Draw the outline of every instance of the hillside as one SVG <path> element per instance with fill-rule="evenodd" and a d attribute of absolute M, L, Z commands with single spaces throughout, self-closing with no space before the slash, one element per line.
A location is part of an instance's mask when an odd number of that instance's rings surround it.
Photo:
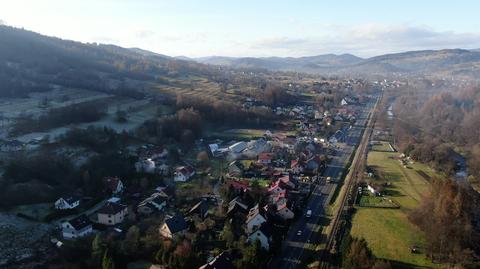
<path fill-rule="evenodd" d="M 133 96 L 142 96 L 152 83 L 167 83 L 169 78 L 175 78 L 178 74 L 187 75 L 198 75 L 202 76 L 208 74 L 209 68 L 201 64 L 181 60 L 139 49 L 127 49 L 111 45 L 87 44 L 45 36 L 32 32 L 6 26 L 0 26 L 0 97 L 20 97 L 34 91 L 46 91 L 58 87 L 78 88 L 116 94 L 123 94 Z"/>
<path fill-rule="evenodd" d="M 222 57 L 218 56 L 195 59 L 202 63 L 247 68 L 260 68 L 274 70 L 306 72 L 310 73 L 327 74 L 339 74 L 344 75 L 351 74 L 364 76 L 373 75 L 427 75 L 454 76 L 477 77 L 480 73 L 480 50 L 444 49 L 446 50 L 439 50 L 415 51 L 384 55 L 363 59 L 350 54 L 345 54 L 339 55 L 331 54 L 308 57 L 292 58 L 271 57 L 269 58 L 242 58 Z"/>

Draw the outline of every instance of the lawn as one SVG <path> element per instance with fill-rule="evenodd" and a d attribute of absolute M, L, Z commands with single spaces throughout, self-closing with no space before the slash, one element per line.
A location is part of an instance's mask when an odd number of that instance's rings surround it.
<path fill-rule="evenodd" d="M 427 166 L 419 163 L 409 164 L 407 169 L 395 158 L 400 154 L 393 152 L 386 152 L 374 151 L 369 153 L 368 158 L 368 165 L 378 171 L 377 174 L 381 176 L 379 182 L 390 182 L 391 186 L 386 189 L 388 197 L 400 205 L 400 209 L 359 208 L 353 217 L 351 234 L 356 237 L 362 237 L 366 239 L 374 254 L 379 258 L 387 259 L 391 261 L 394 268 L 439 268 L 438 266 L 431 263 L 424 254 L 412 254 L 409 249 L 414 246 L 422 248 L 425 242 L 424 236 L 422 232 L 408 220 L 407 216 L 409 211 L 418 206 L 423 196 L 427 194 L 429 190 L 429 181 L 417 171 L 421 171 L 431 177 L 442 177 L 436 174 Z"/>
<path fill-rule="evenodd" d="M 10 212 L 14 214 L 22 214 L 36 220 L 40 221 L 44 220 L 44 218 L 52 212 L 54 211 L 53 207 L 53 203 L 41 203 L 39 204 L 23 205 L 17 206 L 11 209 Z"/>
<path fill-rule="evenodd" d="M 374 151 L 389 152 L 393 152 L 392 148 L 388 142 L 380 141 L 379 144 L 376 144 L 372 145 L 372 150 Z"/>
<path fill-rule="evenodd" d="M 257 184 L 261 187 L 268 187 L 272 181 L 267 179 L 258 179 L 254 180 L 250 180 L 249 182 L 251 187 L 254 183 L 259 183 Z"/>
<path fill-rule="evenodd" d="M 370 195 L 362 195 L 360 199 L 359 205 L 363 207 L 371 207 L 392 208 L 397 208 L 399 207 L 394 201 L 387 197 L 382 197 Z"/>

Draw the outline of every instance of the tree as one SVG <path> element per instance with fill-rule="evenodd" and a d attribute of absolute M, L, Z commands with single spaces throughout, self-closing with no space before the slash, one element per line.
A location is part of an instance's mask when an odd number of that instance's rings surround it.
<path fill-rule="evenodd" d="M 127 122 L 127 112 L 123 110 L 117 110 L 115 116 L 116 114 L 116 116 L 115 120 L 120 123 L 124 123 Z"/>
<path fill-rule="evenodd" d="M 197 154 L 197 159 L 198 163 L 202 166 L 207 166 L 209 162 L 209 157 L 207 152 L 206 151 L 202 151 Z"/>
<path fill-rule="evenodd" d="M 348 251 L 345 256 L 343 263 L 344 268 L 353 269 L 371 269 L 374 263 L 374 258 L 368 246 L 366 241 L 362 238 L 363 239 L 358 239 L 354 238 L 351 242 Z"/>
<path fill-rule="evenodd" d="M 232 247 L 235 241 L 235 237 L 234 233 L 232 229 L 232 226 L 230 222 L 226 221 L 223 228 L 221 236 L 222 236 L 222 241 L 223 239 L 226 243 L 226 246 L 230 248 L 231 247 Z"/>
<path fill-rule="evenodd" d="M 102 269 L 115 269 L 115 264 L 112 257 L 111 257 L 109 253 L 109 249 L 106 249 L 103 258 L 102 265 Z"/>
<path fill-rule="evenodd" d="M 249 245 L 241 251 L 243 255 L 242 259 L 239 262 L 238 267 L 243 269 L 252 268 L 262 268 L 264 262 L 266 257 L 266 251 L 261 247 L 261 243 L 257 240 L 257 241 Z"/>
<path fill-rule="evenodd" d="M 377 259 L 374 264 L 372 268 L 373 269 L 390 269 L 392 268 L 391 264 L 387 261 L 379 259 Z"/>
<path fill-rule="evenodd" d="M 132 256 L 136 254 L 138 252 L 140 243 L 140 229 L 136 226 L 135 225 L 130 227 L 126 234 L 125 238 L 122 243 L 122 249 L 124 253 L 123 254 L 128 256 Z"/>
<path fill-rule="evenodd" d="M 104 254 L 105 249 L 104 251 L 103 241 L 100 235 L 101 234 L 96 234 L 96 235 L 93 241 L 92 240 L 91 259 L 92 267 L 97 268 L 102 264 L 102 254 Z"/>
<path fill-rule="evenodd" d="M 460 265 L 470 260 L 467 255 L 472 251 L 479 251 L 480 247 L 478 243 L 480 239 L 480 235 L 477 227 L 475 227 L 473 221 L 478 214 L 476 206 L 479 200 L 478 194 L 469 189 L 460 186 L 451 180 L 439 180 L 433 179 L 431 194 L 424 198 L 420 206 L 409 215 L 410 220 L 425 232 L 427 243 L 427 253 L 431 259 L 443 262 L 448 262 L 454 265 Z"/>

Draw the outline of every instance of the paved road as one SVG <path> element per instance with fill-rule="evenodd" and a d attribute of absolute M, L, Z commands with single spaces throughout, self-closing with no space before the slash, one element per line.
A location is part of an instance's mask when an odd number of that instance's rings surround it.
<path fill-rule="evenodd" d="M 325 210 L 336 187 L 336 183 L 326 183 L 324 180 L 316 185 L 308 201 L 304 211 L 312 210 L 311 218 L 307 218 L 304 214 L 297 219 L 292 225 L 283 243 L 281 253 L 270 263 L 270 268 L 279 269 L 288 269 L 299 268 L 307 254 L 313 253 L 314 245 L 318 244 L 322 239 L 319 232 L 321 228 L 319 224 L 324 216 Z M 369 113 L 373 106 L 373 104 L 366 106 L 354 126 L 346 132 L 345 143 L 335 149 L 335 154 L 331 159 L 329 164 L 322 174 L 323 178 L 330 177 L 335 180 L 340 177 L 354 149 L 358 144 Z M 297 235 L 298 231 L 302 231 L 301 235 Z"/>

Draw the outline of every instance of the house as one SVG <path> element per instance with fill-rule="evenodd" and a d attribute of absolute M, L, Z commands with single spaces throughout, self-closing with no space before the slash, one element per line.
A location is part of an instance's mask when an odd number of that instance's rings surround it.
<path fill-rule="evenodd" d="M 200 217 L 201 219 L 205 219 L 208 216 L 210 208 L 210 203 L 204 200 L 201 200 L 196 204 L 189 210 L 188 215 L 196 215 Z"/>
<path fill-rule="evenodd" d="M 272 184 L 268 189 L 268 193 L 273 194 L 277 194 L 285 190 L 280 186 L 280 182 L 278 181 L 277 181 L 273 183 Z"/>
<path fill-rule="evenodd" d="M 374 185 L 369 183 L 368 185 L 367 183 L 367 188 L 369 192 L 376 196 L 380 196 L 381 194 L 381 193 L 378 187 Z"/>
<path fill-rule="evenodd" d="M 60 210 L 72 209 L 78 207 L 80 203 L 80 199 L 76 197 L 60 197 L 55 203 L 55 209 Z"/>
<path fill-rule="evenodd" d="M 172 216 L 166 219 L 159 229 L 161 236 L 166 237 L 164 238 L 174 239 L 181 235 L 185 234 L 188 228 L 188 225 L 184 218 L 181 214 L 177 214 L 174 216 Z"/>
<path fill-rule="evenodd" d="M 228 167 L 228 174 L 233 177 L 240 177 L 243 175 L 244 167 L 242 163 L 238 161 L 234 161 L 230 163 Z"/>
<path fill-rule="evenodd" d="M 137 211 L 142 214 L 146 215 L 151 214 L 155 211 L 160 211 L 164 209 L 166 207 L 167 203 L 167 198 L 162 195 L 161 194 L 156 192 L 152 194 L 152 195 L 141 202 L 139 204 L 137 208 Z"/>
<path fill-rule="evenodd" d="M 312 172 L 318 171 L 319 168 L 322 162 L 319 156 L 318 155 L 314 155 L 316 156 L 313 156 L 306 161 L 305 162 L 305 169 Z"/>
<path fill-rule="evenodd" d="M 165 175 L 163 176 L 169 175 L 170 170 L 170 166 L 165 163 L 162 163 L 156 167 L 156 171 L 161 175 Z"/>
<path fill-rule="evenodd" d="M 272 228 L 270 224 L 266 222 L 262 223 L 260 227 L 251 233 L 249 235 L 247 239 L 248 242 L 254 243 L 258 240 L 260 243 L 261 247 L 268 251 L 272 240 Z"/>
<path fill-rule="evenodd" d="M 258 162 L 265 165 L 269 165 L 271 163 L 274 156 L 274 154 L 273 153 L 269 153 L 263 152 L 258 155 Z"/>
<path fill-rule="evenodd" d="M 13 140 L 9 141 L 4 141 L 4 142 L 0 144 L 0 151 L 3 152 L 13 152 L 22 150 L 24 148 L 24 144 L 21 142 L 17 140 Z"/>
<path fill-rule="evenodd" d="M 248 211 L 248 207 L 242 200 L 238 195 L 236 198 L 232 199 L 229 203 L 227 214 L 227 216 L 231 217 L 238 213 L 246 214 Z"/>
<path fill-rule="evenodd" d="M 180 166 L 175 169 L 174 176 L 174 181 L 177 182 L 184 182 L 188 180 L 193 176 L 195 175 L 195 171 L 192 167 L 188 166 Z"/>
<path fill-rule="evenodd" d="M 151 174 L 155 173 L 156 165 L 156 164 L 152 159 L 148 158 L 146 159 L 142 159 L 135 163 L 135 168 L 138 173 L 149 173 Z"/>
<path fill-rule="evenodd" d="M 155 189 L 155 190 L 160 196 L 164 197 L 168 200 L 173 199 L 175 195 L 175 191 L 173 187 L 169 186 L 160 186 Z"/>
<path fill-rule="evenodd" d="M 92 225 L 90 221 L 87 217 L 87 216 L 83 214 L 61 224 L 63 238 L 66 239 L 73 239 L 85 236 L 93 232 L 92 227 Z"/>
<path fill-rule="evenodd" d="M 246 223 L 248 232 L 252 232 L 258 228 L 263 223 L 267 221 L 266 218 L 263 213 L 263 209 L 259 207 L 258 203 L 257 205 L 250 209 L 249 214 L 248 212 Z"/>
<path fill-rule="evenodd" d="M 347 98 L 343 98 L 340 103 L 341 106 L 345 106 L 349 104 L 346 99 Z"/>
<path fill-rule="evenodd" d="M 239 142 L 238 142 L 228 147 L 228 148 L 232 153 L 237 154 L 241 152 L 247 148 L 247 143 L 243 141 Z"/>
<path fill-rule="evenodd" d="M 227 252 L 223 252 L 204 265 L 198 268 L 200 269 L 234 269 L 233 260 L 231 256 Z"/>
<path fill-rule="evenodd" d="M 122 192 L 123 192 L 124 186 L 121 180 L 117 177 L 107 177 L 103 179 L 104 189 L 107 193 L 112 194 L 118 194 Z"/>
<path fill-rule="evenodd" d="M 341 130 L 337 130 L 329 139 L 329 142 L 333 144 L 339 143 L 344 141 L 344 134 Z"/>
<path fill-rule="evenodd" d="M 281 186 L 284 186 L 290 189 L 294 189 L 296 187 L 296 183 L 291 180 L 290 175 L 284 175 L 279 178 L 278 179 L 279 182 Z"/>
<path fill-rule="evenodd" d="M 128 213 L 128 209 L 127 206 L 119 204 L 120 203 L 112 203 L 108 202 L 100 208 L 97 212 L 97 222 L 102 224 L 111 226 L 119 224 L 123 222 L 125 218 Z"/>
<path fill-rule="evenodd" d="M 337 114 L 334 118 L 335 121 L 344 121 L 344 118 L 342 116 L 338 115 Z"/>
<path fill-rule="evenodd" d="M 294 174 L 299 174 L 304 172 L 304 168 L 303 163 L 299 160 L 292 160 L 290 166 L 291 172 Z"/>
<path fill-rule="evenodd" d="M 277 208 L 276 215 L 283 219 L 284 220 L 289 220 L 294 218 L 294 212 L 287 207 L 287 205 L 286 201 L 277 204 Z"/>

